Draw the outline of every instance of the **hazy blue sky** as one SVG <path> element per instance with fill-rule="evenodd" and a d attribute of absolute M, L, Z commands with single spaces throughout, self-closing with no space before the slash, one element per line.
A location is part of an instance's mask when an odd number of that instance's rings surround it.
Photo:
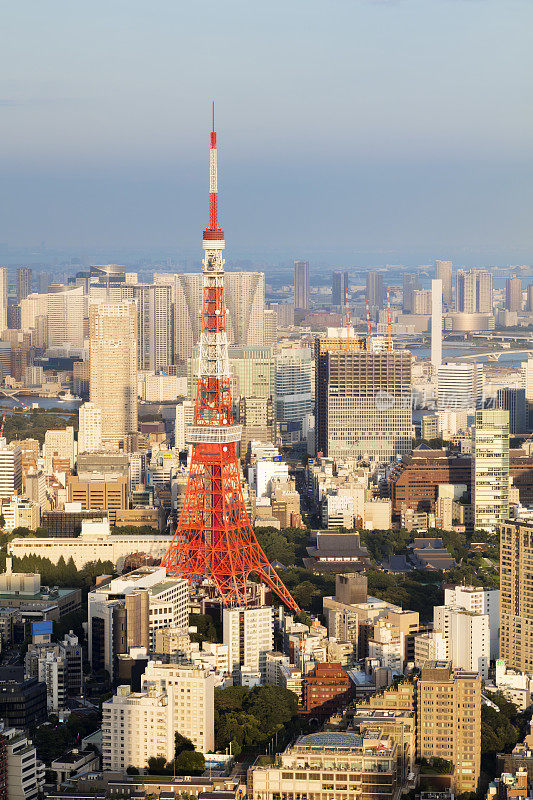
<path fill-rule="evenodd" d="M 207 217 L 207 171 L 210 100 L 216 99 L 220 150 L 221 217 L 229 254 L 304 256 L 359 263 L 365 257 L 377 263 L 448 256 L 463 262 L 533 262 L 533 91 L 533 0 L 216 0 L 90 0 L 25 0 L 3 5 L 0 39 L 0 240 L 17 246 L 37 242 L 70 247 L 173 247 L 178 252 L 200 252 L 201 232 Z"/>

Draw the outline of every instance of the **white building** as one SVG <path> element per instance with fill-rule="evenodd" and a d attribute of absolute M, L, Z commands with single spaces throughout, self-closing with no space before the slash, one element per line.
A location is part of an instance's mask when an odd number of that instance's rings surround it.
<path fill-rule="evenodd" d="M 175 438 L 175 447 L 180 453 L 187 448 L 187 440 L 186 431 L 188 426 L 193 424 L 194 416 L 195 402 L 191 400 L 186 400 L 176 405 Z"/>
<path fill-rule="evenodd" d="M 378 660 L 381 666 L 389 669 L 394 672 L 403 672 L 403 656 L 404 648 L 402 638 L 398 627 L 385 619 L 380 619 L 375 623 L 372 638 L 368 641 L 369 658 Z"/>
<path fill-rule="evenodd" d="M 15 491 L 20 492 L 22 488 L 22 470 L 21 451 L 19 447 L 8 447 L 5 438 L 0 438 L 0 500 L 9 500 Z"/>
<path fill-rule="evenodd" d="M 289 469 L 288 464 L 284 463 L 281 456 L 276 451 L 276 455 L 270 456 L 266 455 L 262 457 L 258 457 L 257 462 L 251 465 L 248 470 L 248 483 L 254 487 L 257 497 L 270 497 L 272 486 L 272 479 L 275 478 L 284 481 L 288 481 L 289 475 Z"/>
<path fill-rule="evenodd" d="M 88 402 L 81 405 L 79 409 L 78 453 L 86 453 L 97 452 L 102 449 L 102 410 L 92 403 Z"/>
<path fill-rule="evenodd" d="M 6 797 L 10 800 L 37 800 L 45 778 L 45 768 L 43 763 L 37 760 L 36 750 L 32 743 L 22 731 L 12 728 L 7 729 L 3 728 L 0 733 L 6 740 Z"/>
<path fill-rule="evenodd" d="M 223 643 L 229 647 L 229 661 L 230 669 L 237 679 L 242 667 L 260 673 L 263 683 L 266 679 L 266 654 L 273 649 L 274 610 L 270 605 L 256 608 L 223 608 Z"/>
<path fill-rule="evenodd" d="M 430 631 L 432 632 L 421 633 L 414 636 L 414 660 L 415 666 L 421 669 L 427 661 L 445 661 L 447 656 L 447 640 L 443 632 L 439 631 Z"/>
<path fill-rule="evenodd" d="M 39 504 L 14 493 L 8 502 L 4 501 L 1 504 L 1 512 L 4 516 L 5 522 L 4 530 L 10 532 L 20 527 L 24 527 L 34 531 L 39 527 L 41 516 L 41 508 Z"/>
<path fill-rule="evenodd" d="M 456 606 L 475 613 L 488 615 L 490 635 L 490 657 L 492 661 L 498 657 L 499 647 L 500 601 L 500 589 L 457 585 L 445 587 L 445 596 L 444 603 L 448 606 Z"/>
<path fill-rule="evenodd" d="M 306 415 L 313 413 L 314 407 L 313 389 L 314 383 L 314 358 L 311 348 L 293 347 L 284 347 L 275 358 L 275 388 L 276 416 L 277 422 L 295 422 L 302 423 Z"/>
<path fill-rule="evenodd" d="M 533 675 L 530 673 L 523 673 L 507 668 L 505 659 L 496 659 L 495 682 L 495 688 L 503 694 L 508 699 L 515 703 L 520 710 L 524 711 L 529 708 L 532 702 L 533 682 Z"/>
<path fill-rule="evenodd" d="M 460 362 L 447 362 L 438 368 L 438 393 L 437 406 L 438 410 L 474 410 L 481 399 L 482 389 L 482 365 L 474 363 Z"/>
<path fill-rule="evenodd" d="M 38 680 L 46 684 L 47 690 L 47 707 L 49 712 L 56 713 L 65 708 L 65 704 L 67 692 L 68 668 L 66 660 L 60 655 L 48 652 L 44 658 L 38 660 Z"/>
<path fill-rule="evenodd" d="M 453 606 L 435 606 L 434 611 L 434 629 L 442 632 L 446 638 L 447 646 L 446 659 L 452 662 L 453 667 L 477 672 L 483 680 L 487 680 L 490 660 L 490 643 L 489 618 L 487 614 L 477 613 Z"/>
<path fill-rule="evenodd" d="M 443 319 L 442 314 L 443 284 L 441 279 L 433 279 L 431 289 L 431 362 L 436 374 L 442 363 L 442 327 Z"/>
<path fill-rule="evenodd" d="M 472 444 L 472 473 L 471 488 L 475 530 L 496 531 L 499 525 L 507 519 L 509 512 L 509 411 L 482 410 L 476 412 Z"/>
<path fill-rule="evenodd" d="M 119 686 L 114 697 L 102 704 L 102 743 L 103 769 L 124 772 L 128 766 L 134 766 L 140 769 L 146 768 L 149 757 L 164 757 L 167 762 L 174 758 L 174 738 L 175 732 L 173 715 L 174 699 L 174 687 L 170 686 L 165 689 L 153 688 L 139 693 L 131 691 L 130 686 Z"/>
<path fill-rule="evenodd" d="M 83 287 L 47 293 L 47 340 L 49 348 L 59 348 L 67 344 L 74 348 L 84 348 L 84 320 L 87 316 L 87 309 L 88 299 L 84 294 Z"/>
<path fill-rule="evenodd" d="M 173 713 L 173 731 L 178 731 L 192 741 L 198 751 L 205 753 L 214 751 L 214 695 L 215 677 L 212 671 L 199 666 L 186 664 L 182 665 L 166 664 L 152 661 L 148 663 L 142 679 L 142 690 L 161 689 L 169 693 L 169 689 L 173 689 L 173 697 L 169 697 Z"/>
<path fill-rule="evenodd" d="M 68 462 L 69 468 L 72 469 L 75 461 L 75 447 L 74 430 L 72 426 L 69 426 L 63 430 L 47 430 L 45 434 L 44 443 L 44 466 L 46 475 L 52 475 L 54 471 L 53 466 L 55 460 Z"/>

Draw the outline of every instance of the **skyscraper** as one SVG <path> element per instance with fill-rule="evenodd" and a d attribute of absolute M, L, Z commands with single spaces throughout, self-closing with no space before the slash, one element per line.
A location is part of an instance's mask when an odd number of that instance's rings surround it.
<path fill-rule="evenodd" d="M 312 350 L 308 348 L 285 348 L 275 358 L 275 381 L 276 415 L 278 422 L 296 422 L 302 424 L 306 415 L 313 412 L 314 405 L 313 396 L 314 363 Z"/>
<path fill-rule="evenodd" d="M 332 305 L 344 307 L 346 302 L 346 293 L 348 289 L 348 271 L 334 271 L 332 277 Z"/>
<path fill-rule="evenodd" d="M 79 409 L 78 451 L 78 453 L 84 453 L 97 452 L 101 449 L 102 443 L 102 411 L 92 403 L 83 403 Z"/>
<path fill-rule="evenodd" d="M 17 303 L 20 304 L 21 300 L 25 299 L 32 291 L 32 285 L 33 277 L 31 268 L 25 267 L 17 268 Z"/>
<path fill-rule="evenodd" d="M 367 455 L 382 462 L 409 452 L 411 448 L 412 409 L 411 404 L 411 358 L 408 350 L 387 350 L 381 347 L 367 351 L 365 340 L 326 337 L 315 341 L 316 452 L 336 458 L 356 458 Z"/>
<path fill-rule="evenodd" d="M 482 367 L 476 363 L 456 362 L 450 361 L 440 366 L 438 373 L 438 391 L 437 406 L 439 411 L 448 409 L 455 410 L 473 410 L 478 406 L 482 392 Z"/>
<path fill-rule="evenodd" d="M 502 524 L 500 536 L 500 589 L 501 595 L 500 618 L 500 658 L 505 659 L 507 667 L 522 672 L 533 672 L 533 587 L 532 574 L 533 554 L 533 522 L 519 520 L 515 522 L 507 521 Z"/>
<path fill-rule="evenodd" d="M 530 312 L 533 311 L 533 284 L 529 284 L 527 288 L 527 295 L 526 310 Z"/>
<path fill-rule="evenodd" d="M 7 327 L 7 313 L 8 301 L 7 288 L 8 284 L 7 269 L 6 267 L 0 267 L 0 336 Z"/>
<path fill-rule="evenodd" d="M 435 260 L 435 270 L 434 275 L 435 279 L 442 279 L 442 299 L 445 307 L 450 307 L 452 300 L 452 261 Z"/>
<path fill-rule="evenodd" d="M 472 446 L 472 474 L 471 487 L 475 530 L 495 531 L 507 517 L 509 512 L 509 411 L 501 411 L 485 410 L 476 412 Z"/>
<path fill-rule="evenodd" d="M 383 291 L 383 277 L 382 273 L 375 271 L 368 271 L 366 275 L 366 296 L 369 306 L 381 308 L 383 301 L 384 294 Z"/>
<path fill-rule="evenodd" d="M 497 408 L 509 412 L 509 431 L 512 435 L 525 433 L 528 431 L 527 422 L 527 417 L 526 394 L 525 389 L 506 387 L 498 388 L 497 397 Z"/>
<path fill-rule="evenodd" d="M 406 312 L 413 312 L 413 297 L 415 290 L 419 290 L 420 288 L 418 273 L 404 273 L 403 278 L 403 310 Z"/>
<path fill-rule="evenodd" d="M 522 282 L 520 278 L 516 276 L 512 276 L 506 279 L 506 310 L 513 312 L 518 312 L 522 310 Z"/>
<path fill-rule="evenodd" d="M 127 435 L 137 432 L 137 311 L 135 303 L 131 302 L 110 304 L 91 304 L 89 311 L 90 355 L 90 402 L 102 410 L 102 443 L 115 448 L 124 447 Z"/>
<path fill-rule="evenodd" d="M 309 261 L 294 260 L 294 304 L 296 309 L 308 309 L 309 305 Z"/>
<path fill-rule="evenodd" d="M 443 288 L 442 279 L 432 279 L 431 300 L 431 360 L 434 370 L 437 371 L 442 364 L 442 314 Z"/>
<path fill-rule="evenodd" d="M 492 313 L 493 307 L 493 280 L 492 273 L 486 270 L 472 270 L 470 271 L 458 270 L 456 274 L 456 311 L 467 313 Z"/>
<path fill-rule="evenodd" d="M 47 301 L 47 343 L 50 348 L 62 346 L 67 343 L 76 348 L 83 348 L 85 339 L 84 322 L 87 312 L 87 298 L 84 294 L 83 287 L 72 289 L 60 286 L 57 291 L 50 292 L 46 295 Z"/>

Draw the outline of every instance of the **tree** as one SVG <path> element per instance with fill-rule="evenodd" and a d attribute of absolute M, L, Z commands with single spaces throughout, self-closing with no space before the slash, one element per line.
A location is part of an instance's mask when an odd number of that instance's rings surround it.
<path fill-rule="evenodd" d="M 5 528 L 5 524 L 6 524 L 4 515 L 2 514 L 4 513 L 0 513 L 0 528 L 3 529 Z"/>
<path fill-rule="evenodd" d="M 195 751 L 196 750 L 185 749 L 175 758 L 175 770 L 177 775 L 199 775 L 203 773 L 205 769 L 205 758 L 203 754 Z"/>
<path fill-rule="evenodd" d="M 177 758 L 182 752 L 187 751 L 194 751 L 195 749 L 194 745 L 191 740 L 179 733 L 179 731 L 176 731 L 175 736 L 175 758 Z"/>
<path fill-rule="evenodd" d="M 158 756 L 156 757 L 152 757 L 148 759 L 148 770 L 149 774 L 154 775 L 159 775 L 170 774 L 167 766 L 166 759 L 162 756 Z"/>
<path fill-rule="evenodd" d="M 133 765 L 129 765 L 126 770 L 127 775 L 139 775 L 139 769 Z"/>

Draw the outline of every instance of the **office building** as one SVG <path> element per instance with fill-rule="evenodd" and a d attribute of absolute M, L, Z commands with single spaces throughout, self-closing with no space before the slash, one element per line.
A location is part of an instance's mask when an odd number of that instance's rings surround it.
<path fill-rule="evenodd" d="M 26 730 L 44 723 L 47 718 L 47 697 L 46 686 L 35 678 L 24 678 L 24 667 L 0 667 L 0 718 L 7 725 Z"/>
<path fill-rule="evenodd" d="M 349 797 L 363 797 L 367 800 L 394 800 L 398 793 L 398 746 L 390 737 L 383 735 L 378 726 L 361 734 L 350 732 L 327 731 L 299 737 L 294 744 L 276 756 L 273 764 L 252 766 L 248 773 L 248 796 L 254 800 L 277 800 L 281 798 L 312 798 L 316 800 L 345 800 Z M 380 759 L 376 763 L 377 752 Z"/>
<path fill-rule="evenodd" d="M 505 307 L 508 311 L 515 312 L 520 312 L 522 309 L 522 282 L 520 278 L 516 276 L 512 276 L 506 279 L 506 292 Z"/>
<path fill-rule="evenodd" d="M 3 331 L 7 329 L 7 318 L 8 296 L 8 281 L 7 268 L 2 266 L 0 269 L 0 335 L 2 335 Z"/>
<path fill-rule="evenodd" d="M 445 659 L 452 663 L 452 667 L 477 672 L 485 682 L 488 678 L 488 672 L 490 661 L 490 640 L 489 619 L 487 614 L 472 611 L 451 605 L 434 606 L 434 630 L 442 633 L 446 641 L 446 648 Z"/>
<path fill-rule="evenodd" d="M 421 289 L 413 290 L 413 313 L 417 315 L 430 315 L 432 312 L 432 295 L 431 290 Z"/>
<path fill-rule="evenodd" d="M 505 411 L 489 411 L 476 411 L 472 442 L 472 473 L 471 488 L 475 530 L 495 531 L 508 516 L 509 510 L 509 413 Z"/>
<path fill-rule="evenodd" d="M 25 267 L 17 268 L 17 303 L 20 304 L 32 291 L 32 287 L 33 277 L 31 268 Z"/>
<path fill-rule="evenodd" d="M 6 500 L 10 499 L 14 492 L 21 492 L 22 488 L 22 456 L 20 446 L 7 446 L 5 438 L 0 438 L 0 501 Z"/>
<path fill-rule="evenodd" d="M 157 630 L 170 627 L 187 627 L 189 610 L 188 584 L 185 579 L 166 577 L 166 568 L 154 567 L 142 567 L 119 578 L 111 579 L 97 586 L 88 596 L 88 654 L 94 672 L 106 668 L 111 676 L 115 675 L 117 654 L 128 654 L 131 647 L 143 647 L 153 651 L 155 644 L 155 635 Z"/>
<path fill-rule="evenodd" d="M 526 310 L 530 312 L 533 311 L 533 284 L 528 284 L 527 289 L 527 293 Z"/>
<path fill-rule="evenodd" d="M 448 361 L 440 366 L 438 370 L 438 385 L 437 408 L 441 410 L 467 410 L 472 411 L 477 408 L 481 400 L 482 392 L 482 366 L 476 363 L 464 362 L 465 363 Z"/>
<path fill-rule="evenodd" d="M 417 685 L 418 724 L 417 739 L 417 757 L 429 759 L 438 757 L 454 763 L 454 783 L 456 793 L 476 792 L 480 773 L 481 747 L 481 679 L 476 672 L 453 670 L 449 661 L 427 663 L 422 669 Z"/>
<path fill-rule="evenodd" d="M 264 305 L 265 285 L 264 274 L 256 272 L 226 272 L 224 276 L 228 343 L 245 347 L 262 346 L 264 342 Z M 198 273 L 175 275 L 164 273 L 154 273 L 154 281 L 155 285 L 167 285 L 171 287 L 172 316 L 174 336 L 174 353 L 176 363 L 185 362 L 192 355 L 193 347 L 198 344 L 200 337 L 202 302 L 202 275 Z"/>
<path fill-rule="evenodd" d="M 36 749 L 23 731 L 3 725 L 0 729 L 0 797 L 4 800 L 36 800 L 40 797 L 45 779 L 45 765 L 37 759 Z"/>
<path fill-rule="evenodd" d="M 111 473 L 83 472 L 78 467 L 78 474 L 67 476 L 68 503 L 79 503 L 82 511 L 94 509 L 107 511 L 110 523 L 114 525 L 117 517 L 117 513 L 128 508 L 128 483 L 127 476 Z"/>
<path fill-rule="evenodd" d="M 81 405 L 79 409 L 78 451 L 80 453 L 99 452 L 102 448 L 102 410 L 93 404 L 88 402 Z"/>
<path fill-rule="evenodd" d="M 381 308 L 383 303 L 384 294 L 383 283 L 383 275 L 381 272 L 373 271 L 368 271 L 366 275 L 366 298 L 370 307 L 374 307 Z"/>
<path fill-rule="evenodd" d="M 230 369 L 230 384 L 232 400 L 236 411 L 239 397 L 267 398 L 274 398 L 275 392 L 275 364 L 270 347 L 250 347 L 230 346 L 228 350 Z M 195 400 L 199 358 L 198 360 L 199 350 L 195 347 L 187 366 L 187 378 L 188 396 L 191 401 Z"/>
<path fill-rule="evenodd" d="M 184 400 L 184 401 L 176 405 L 175 436 L 175 448 L 180 452 L 186 449 L 187 442 L 187 437 L 186 432 L 189 425 L 193 424 L 194 418 L 195 400 Z"/>
<path fill-rule="evenodd" d="M 455 303 L 456 311 L 470 314 L 475 313 L 488 314 L 492 314 L 493 304 L 493 274 L 486 270 L 474 270 L 468 271 L 462 270 L 458 270 L 456 274 L 456 294 Z"/>
<path fill-rule="evenodd" d="M 418 273 L 404 273 L 403 278 L 403 308 L 404 312 L 411 313 L 413 312 L 414 304 L 414 292 L 420 289 L 420 286 Z"/>
<path fill-rule="evenodd" d="M 75 462 L 75 449 L 74 430 L 72 426 L 69 426 L 63 430 L 47 430 L 45 434 L 44 443 L 44 467 L 46 475 L 51 475 L 55 472 L 68 472 L 72 470 Z"/>
<path fill-rule="evenodd" d="M 443 324 L 442 307 L 443 303 L 442 286 L 442 279 L 432 279 L 431 300 L 431 362 L 436 375 L 442 364 L 442 328 Z"/>
<path fill-rule="evenodd" d="M 270 347 L 276 342 L 277 338 L 278 321 L 276 309 L 267 308 L 264 312 L 264 345 Z"/>
<path fill-rule="evenodd" d="M 36 531 L 40 524 L 40 504 L 14 493 L 9 502 L 3 501 L 1 505 L 1 513 L 3 514 L 5 522 L 4 527 L 5 532 L 11 532 L 17 528 L 21 527 L 26 528 L 32 531 Z"/>
<path fill-rule="evenodd" d="M 443 305 L 447 308 L 451 308 L 452 298 L 452 261 L 435 260 L 434 278 L 442 280 L 442 297 Z"/>
<path fill-rule="evenodd" d="M 528 433 L 526 395 L 525 389 L 512 388 L 504 387 L 497 390 L 496 407 L 500 410 L 509 412 L 509 433 L 512 435 Z"/>
<path fill-rule="evenodd" d="M 531 580 L 533 557 L 533 523 L 519 520 L 515 522 L 505 521 L 500 528 L 500 588 L 501 596 L 500 619 L 500 658 L 505 660 L 508 668 L 523 672 L 533 672 L 533 584 Z"/>
<path fill-rule="evenodd" d="M 267 443 L 273 443 L 275 439 L 275 418 L 274 407 L 272 398 L 254 397 L 240 395 L 238 402 L 238 407 L 236 417 L 242 428 L 240 444 L 240 456 L 244 457 L 247 453 L 250 443 L 256 441 Z"/>
<path fill-rule="evenodd" d="M 427 415 L 423 415 L 421 419 L 421 440 L 430 441 L 439 437 L 438 425 L 438 420 L 436 414 L 429 414 Z"/>
<path fill-rule="evenodd" d="M 419 670 L 428 662 L 446 660 L 448 649 L 448 643 L 444 633 L 439 630 L 432 630 L 434 631 L 419 633 L 414 636 L 414 664 Z"/>
<path fill-rule="evenodd" d="M 309 261 L 294 260 L 294 305 L 296 309 L 309 309 Z"/>
<path fill-rule="evenodd" d="M 278 423 L 285 422 L 296 422 L 301 425 L 307 414 L 313 413 L 314 407 L 314 364 L 313 353 L 310 348 L 285 348 L 275 358 L 275 387 L 276 419 Z"/>
<path fill-rule="evenodd" d="M 91 305 L 89 315 L 90 349 L 90 402 L 102 410 L 102 444 L 116 449 L 124 448 L 128 435 L 137 432 L 137 311 L 134 303 L 125 303 Z"/>
<path fill-rule="evenodd" d="M 147 666 L 142 678 L 142 691 L 163 688 L 168 693 L 169 689 L 173 689 L 172 707 L 173 713 L 173 729 L 191 740 L 198 751 L 205 753 L 214 752 L 214 691 L 215 679 L 214 672 L 201 666 L 185 664 L 183 665 L 167 664 L 151 661 Z"/>
<path fill-rule="evenodd" d="M 334 271 L 332 275 L 332 306 L 344 307 L 346 303 L 346 298 L 349 288 L 348 275 L 348 271 Z"/>
<path fill-rule="evenodd" d="M 365 341 L 326 337 L 315 341 L 316 452 L 338 459 L 348 459 L 368 456 L 380 461 L 388 461 L 411 450 L 412 409 L 411 404 L 411 356 L 407 350 L 366 349 Z"/>
<path fill-rule="evenodd" d="M 239 607 L 223 609 L 223 644 L 229 647 L 229 664 L 234 678 L 238 681 L 242 670 L 259 673 L 263 683 L 266 679 L 266 654 L 273 649 L 274 639 L 274 610 L 270 605 L 256 608 L 249 608 Z"/>
<path fill-rule="evenodd" d="M 47 347 L 52 348 L 61 348 L 67 345 L 73 348 L 83 349 L 86 336 L 84 321 L 87 316 L 87 298 L 84 294 L 82 286 L 71 290 L 61 286 L 57 286 L 55 291 L 51 291 L 46 295 L 47 303 L 46 317 L 47 321 Z"/>
<path fill-rule="evenodd" d="M 500 618 L 500 590 L 476 586 L 448 585 L 445 589 L 445 595 L 444 602 L 446 606 L 454 606 L 478 614 L 488 615 L 490 638 L 490 659 L 495 660 L 498 656 L 498 645 Z"/>

